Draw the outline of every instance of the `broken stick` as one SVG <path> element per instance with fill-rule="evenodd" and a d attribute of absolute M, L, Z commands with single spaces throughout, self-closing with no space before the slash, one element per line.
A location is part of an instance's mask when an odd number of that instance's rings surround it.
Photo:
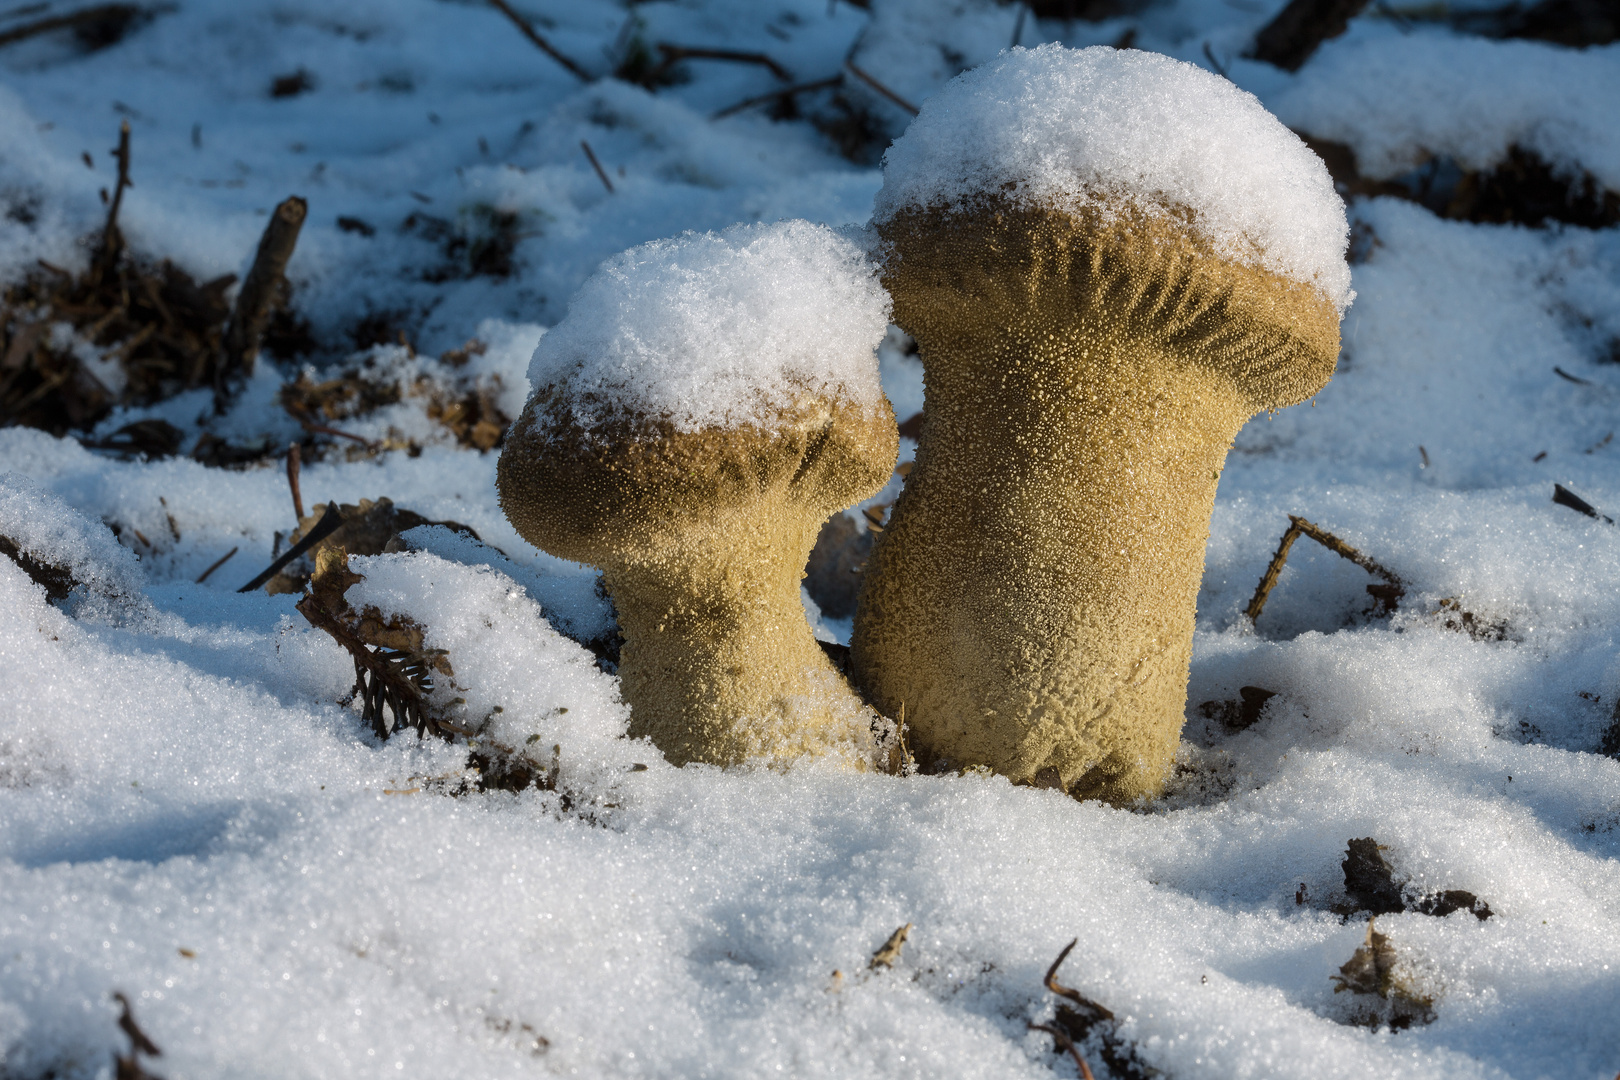
<path fill-rule="evenodd" d="M 97 286 L 114 269 L 123 250 L 124 244 L 118 221 L 123 191 L 133 185 L 129 177 L 130 155 L 130 125 L 125 119 L 121 124 L 118 146 L 111 152 L 117 164 L 117 177 L 101 241 L 92 259 L 87 277 L 91 286 Z"/>
<path fill-rule="evenodd" d="M 225 335 L 222 360 L 217 373 L 216 393 L 223 393 L 224 378 L 249 375 L 253 371 L 262 335 L 274 309 L 281 300 L 285 268 L 292 254 L 307 213 L 307 201 L 293 195 L 277 206 L 262 236 L 254 261 L 238 294 Z"/>
<path fill-rule="evenodd" d="M 1256 621 L 1279 577 L 1294 542 L 1300 535 L 1306 535 L 1318 543 L 1386 582 L 1386 586 L 1379 587 L 1369 586 L 1369 590 L 1380 589 L 1372 595 L 1391 609 L 1404 591 L 1404 584 L 1397 575 L 1333 534 L 1299 516 L 1289 515 L 1290 527 L 1284 534 L 1245 612 L 1252 625 Z"/>

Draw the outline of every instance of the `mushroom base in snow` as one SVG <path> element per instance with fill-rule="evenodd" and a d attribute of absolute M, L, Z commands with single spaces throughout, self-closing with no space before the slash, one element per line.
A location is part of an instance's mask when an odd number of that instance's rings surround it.
<path fill-rule="evenodd" d="M 875 707 L 892 716 L 903 710 L 920 764 L 987 765 L 1010 778 L 1118 803 L 1158 793 L 1169 771 L 1182 727 L 1196 600 L 1217 481 L 1233 437 L 1251 415 L 1302 401 L 1328 381 L 1337 358 L 1339 313 L 1333 301 L 1312 286 L 1217 255 L 1176 208 L 1061 211 L 988 200 L 949 212 L 904 211 L 879 225 L 891 253 L 885 274 L 897 322 L 916 338 L 926 373 L 927 398 L 917 460 L 868 566 L 852 642 L 856 678 Z"/>

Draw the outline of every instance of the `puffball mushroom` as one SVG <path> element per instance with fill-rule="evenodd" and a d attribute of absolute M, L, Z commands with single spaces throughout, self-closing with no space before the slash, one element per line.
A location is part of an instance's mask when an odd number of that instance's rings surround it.
<path fill-rule="evenodd" d="M 895 420 L 879 384 L 875 351 L 887 328 L 889 302 L 864 251 L 827 227 L 796 221 L 655 241 L 608 260 L 572 299 L 568 316 L 541 339 L 528 374 L 534 393 L 511 432 L 497 469 L 501 504 L 519 534 L 549 553 L 600 567 L 624 633 L 618 673 L 632 713 L 630 735 L 650 737 L 670 761 L 720 764 L 832 754 L 858 766 L 878 763 L 884 721 L 861 702 L 812 636 L 801 601 L 800 580 L 820 526 L 830 514 L 879 490 L 891 474 L 899 446 Z"/>
<path fill-rule="evenodd" d="M 1321 161 L 1250 95 L 1199 68 L 1148 52 L 1046 47 L 1013 50 L 943 88 L 888 153 L 875 215 L 896 322 L 916 338 L 925 370 L 926 400 L 916 462 L 868 565 L 851 642 L 856 680 L 879 710 L 905 716 L 920 764 L 986 765 L 1012 779 L 1121 803 L 1160 791 L 1179 741 L 1207 527 L 1225 454 L 1248 417 L 1303 401 L 1327 382 L 1337 359 L 1340 317 L 1350 298 L 1344 208 Z"/>

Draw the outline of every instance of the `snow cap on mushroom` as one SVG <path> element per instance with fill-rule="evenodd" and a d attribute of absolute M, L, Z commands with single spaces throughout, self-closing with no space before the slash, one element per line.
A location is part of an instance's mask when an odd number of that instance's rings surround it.
<path fill-rule="evenodd" d="M 903 211 L 966 208 L 989 194 L 1016 205 L 1111 214 L 1124 202 L 1145 213 L 1190 212 L 1194 229 L 1221 257 L 1317 287 L 1342 312 L 1354 298 L 1344 254 L 1349 232 L 1342 202 L 1322 161 L 1252 95 L 1211 72 L 1160 54 L 1098 46 L 1074 51 L 1052 43 L 1033 49 L 1016 48 L 959 77 L 925 102 L 918 117 L 884 155 L 884 185 L 875 201 L 874 222 L 880 225 Z"/>
<path fill-rule="evenodd" d="M 664 419 L 680 432 L 745 425 L 768 426 L 778 411 L 806 392 L 876 411 L 884 401 L 873 358 L 889 322 L 889 299 L 861 247 L 831 228 L 800 220 L 736 226 L 717 233 L 693 233 L 640 245 L 606 261 L 571 300 L 568 316 L 541 340 L 529 367 L 529 383 L 538 390 L 550 386 L 565 391 L 573 403 L 574 420 L 585 427 L 623 412 Z"/>

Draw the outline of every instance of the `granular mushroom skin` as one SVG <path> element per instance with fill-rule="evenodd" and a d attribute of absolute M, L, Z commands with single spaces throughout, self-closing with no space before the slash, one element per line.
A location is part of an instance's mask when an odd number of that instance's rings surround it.
<path fill-rule="evenodd" d="M 833 755 L 859 767 L 883 763 L 882 720 L 860 701 L 811 635 L 800 600 L 800 579 L 819 528 L 831 513 L 880 489 L 890 474 L 899 448 L 895 420 L 886 400 L 876 409 L 811 394 L 761 424 L 680 432 L 666 421 L 621 413 L 581 428 L 566 394 L 533 398 L 510 436 L 497 471 L 503 509 L 522 536 L 551 554 L 599 566 L 617 610 L 623 637 L 619 673 L 632 714 L 630 736 L 648 736 L 671 762 L 724 764 Z"/>
<path fill-rule="evenodd" d="M 1159 792 L 1170 768 L 1182 724 L 1198 587 L 1217 482 L 1232 440 L 1249 416 L 1306 400 L 1330 379 L 1339 349 L 1339 306 L 1313 285 L 1217 255 L 1183 207 L 1126 202 L 1110 208 L 1033 206 L 991 195 L 960 207 L 902 210 L 877 224 L 888 249 L 885 274 L 897 322 L 917 339 L 928 396 L 916 462 L 868 567 L 852 642 L 856 679 L 877 709 L 907 718 L 913 748 L 922 767 L 985 765 L 1015 781 L 1062 787 L 1077 797 L 1123 803 Z"/>

